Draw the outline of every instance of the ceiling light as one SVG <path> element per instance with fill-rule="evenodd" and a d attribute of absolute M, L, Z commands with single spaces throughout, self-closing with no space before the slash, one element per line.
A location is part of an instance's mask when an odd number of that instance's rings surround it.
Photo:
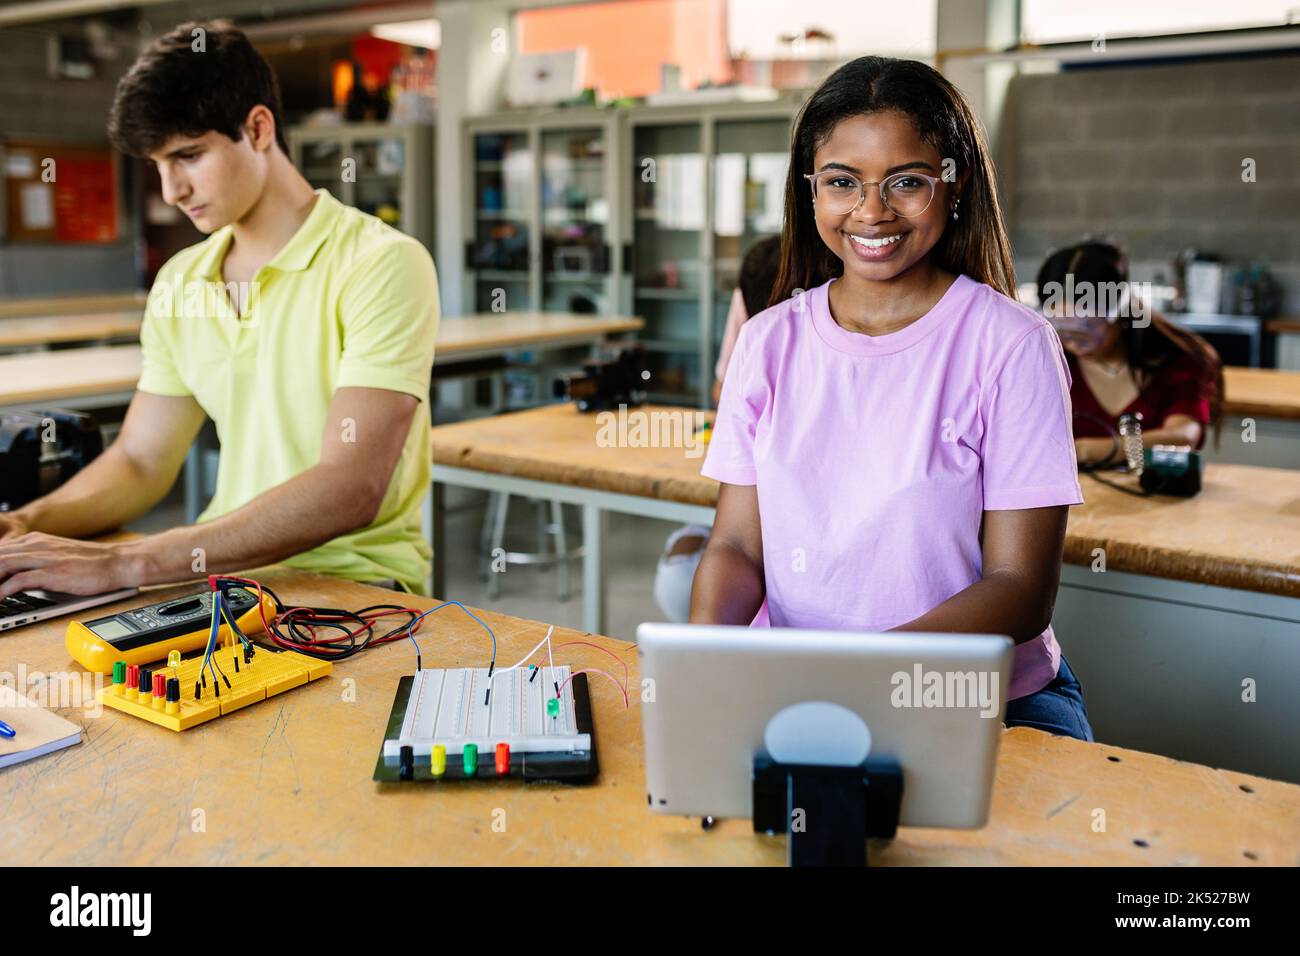
<path fill-rule="evenodd" d="M 439 49 L 441 40 L 441 26 L 438 20 L 431 18 L 377 24 L 369 30 L 373 36 L 393 42 L 433 50 Z"/>

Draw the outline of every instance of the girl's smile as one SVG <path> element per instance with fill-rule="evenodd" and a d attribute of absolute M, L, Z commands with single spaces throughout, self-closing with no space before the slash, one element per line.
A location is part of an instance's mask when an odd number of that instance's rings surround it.
<path fill-rule="evenodd" d="M 889 260 L 897 255 L 905 255 L 903 249 L 908 233 L 904 231 L 878 235 L 867 235 L 843 231 L 844 236 L 849 240 L 848 248 L 851 254 L 865 262 L 881 262 Z"/>

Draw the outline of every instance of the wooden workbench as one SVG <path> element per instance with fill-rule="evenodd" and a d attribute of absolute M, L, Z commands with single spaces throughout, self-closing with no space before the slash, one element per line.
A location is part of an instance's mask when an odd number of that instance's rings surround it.
<path fill-rule="evenodd" d="M 576 345 L 591 344 L 607 336 L 636 332 L 644 326 L 643 319 L 632 317 L 584 315 L 563 313 L 521 312 L 479 314 L 442 318 L 439 325 L 435 363 L 463 360 L 486 355 L 497 355 L 506 350 L 556 348 L 571 344 Z"/>
<path fill-rule="evenodd" d="M 26 403 L 82 400 L 92 396 L 113 395 L 120 398 L 133 392 L 141 370 L 141 348 L 138 344 L 106 347 L 94 347 L 0 357 L 0 407 Z M 612 335 L 635 331 L 644 324 L 637 318 L 504 313 L 442 320 L 435 353 L 435 366 L 485 354 L 497 354 L 510 349 L 554 347 L 566 344 L 592 344 Z M 22 320 L 0 320 L 0 345 L 6 344 L 6 328 Z M 108 323 L 114 316 L 86 316 L 82 319 Z M 27 320 L 23 326 L 29 330 L 48 320 Z"/>
<path fill-rule="evenodd" d="M 58 296 L 47 296 L 0 299 L 0 319 L 131 311 L 142 312 L 146 302 L 147 292 L 139 290 L 132 291 Z"/>
<path fill-rule="evenodd" d="M 141 348 L 137 345 L 120 345 L 37 352 L 0 357 L 0 407 L 35 403 L 70 404 L 79 409 L 101 407 L 105 404 L 125 404 L 129 402 L 141 372 Z"/>
<path fill-rule="evenodd" d="M 1300 597 L 1300 471 L 1215 464 L 1206 467 L 1204 492 L 1192 499 L 1137 498 L 1082 478 L 1085 503 L 1071 509 L 1065 548 L 1066 562 L 1089 565 L 1094 547 L 1105 547 L 1108 569 L 1296 597 Z M 572 404 L 558 404 L 518 413 L 434 427 L 432 453 L 435 464 L 691 505 L 716 506 L 719 483 L 698 473 L 704 456 L 689 457 L 682 448 L 603 448 L 595 443 L 599 425 L 595 414 L 581 415 Z M 640 412 L 695 416 L 698 422 L 712 416 L 686 409 L 644 405 Z"/>
<path fill-rule="evenodd" d="M 138 339 L 142 318 L 141 311 L 90 313 L 24 318 L 0 319 L 0 349 L 30 349 L 52 344 L 99 341 L 122 338 Z"/>
<path fill-rule="evenodd" d="M 399 677 L 414 670 L 413 648 L 402 640 L 337 664 L 330 677 L 184 733 L 175 734 L 105 708 L 96 718 L 66 707 L 58 712 L 86 727 L 83 744 L 0 772 L 0 858 L 11 864 L 206 865 L 602 865 L 645 864 L 780 865 L 784 860 L 783 838 L 754 835 L 747 821 L 724 821 L 708 833 L 695 820 L 655 815 L 645 807 L 640 717 L 636 693 L 628 711 L 615 687 L 600 678 L 591 683 L 601 774 L 589 788 L 514 783 L 461 786 L 377 785 L 370 779 Z M 875 864 L 1188 865 L 1293 865 L 1300 861 L 1300 787 L 1018 728 L 1003 735 L 989 826 L 972 832 L 904 828 L 894 842 L 872 846 Z M 81 673 L 63 647 L 64 622 L 54 621 L 17 630 L 0 638 L 0 672 Z M 429 617 L 421 642 L 426 666 L 470 666 L 485 663 L 489 645 L 480 627 L 453 607 Z M 293 603 L 349 607 L 392 601 L 392 592 L 283 570 L 263 579 Z M 501 659 L 514 662 L 545 634 L 545 624 L 477 610 L 498 635 Z M 633 645 L 557 628 L 554 640 L 589 639 L 626 660 L 635 692 L 639 674 Z M 604 657 L 581 647 L 563 652 L 575 662 Z M 1105 832 L 1093 831 L 1097 808 L 1106 811 Z M 193 821 L 201 809 L 204 829 L 196 833 Z M 430 600 L 411 598 L 413 606 L 431 607 Z M 493 829 L 504 810 L 505 832 Z"/>
<path fill-rule="evenodd" d="M 1238 367 L 1225 367 L 1224 372 L 1225 384 L 1224 412 L 1237 417 L 1256 416 L 1300 421 L 1300 372 L 1287 370 Z"/>
<path fill-rule="evenodd" d="M 1300 736 L 1282 731 L 1300 721 L 1300 585 L 1300 471 L 1214 463 L 1206 465 L 1203 493 L 1193 498 L 1136 497 L 1081 477 L 1085 504 L 1070 508 L 1061 581 L 1052 623 L 1058 639 L 1083 685 L 1097 739 L 1139 749 L 1300 782 Z M 442 541 L 442 485 L 456 485 L 568 502 L 583 507 L 583 621 L 589 630 L 605 630 L 607 600 L 602 555 L 606 511 L 710 524 L 719 486 L 698 473 L 703 459 L 682 448 L 599 447 L 597 416 L 579 414 L 571 404 L 433 428 L 435 583 L 445 568 Z M 1267 687 L 1251 705 L 1243 707 L 1241 682 L 1248 677 Z M 647 406 L 641 412 L 697 416 L 694 411 Z M 1109 473 L 1107 479 L 1133 485 L 1133 479 Z"/>

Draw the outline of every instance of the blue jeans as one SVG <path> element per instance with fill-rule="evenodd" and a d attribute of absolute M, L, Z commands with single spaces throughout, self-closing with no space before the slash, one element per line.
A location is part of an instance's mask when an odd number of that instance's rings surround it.
<path fill-rule="evenodd" d="M 1062 655 L 1056 678 L 1038 692 L 1007 702 L 1005 723 L 1007 727 L 1024 726 L 1089 742 L 1094 740 L 1088 717 L 1081 686 Z"/>

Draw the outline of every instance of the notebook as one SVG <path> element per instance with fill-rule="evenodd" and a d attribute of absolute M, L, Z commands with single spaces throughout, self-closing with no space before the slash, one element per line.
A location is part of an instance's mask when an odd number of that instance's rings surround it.
<path fill-rule="evenodd" d="M 20 697 L 15 689 L 7 685 L 0 685 L 0 720 L 16 730 L 16 736 L 12 738 L 0 736 L 0 769 L 80 743 L 81 727 Z"/>

